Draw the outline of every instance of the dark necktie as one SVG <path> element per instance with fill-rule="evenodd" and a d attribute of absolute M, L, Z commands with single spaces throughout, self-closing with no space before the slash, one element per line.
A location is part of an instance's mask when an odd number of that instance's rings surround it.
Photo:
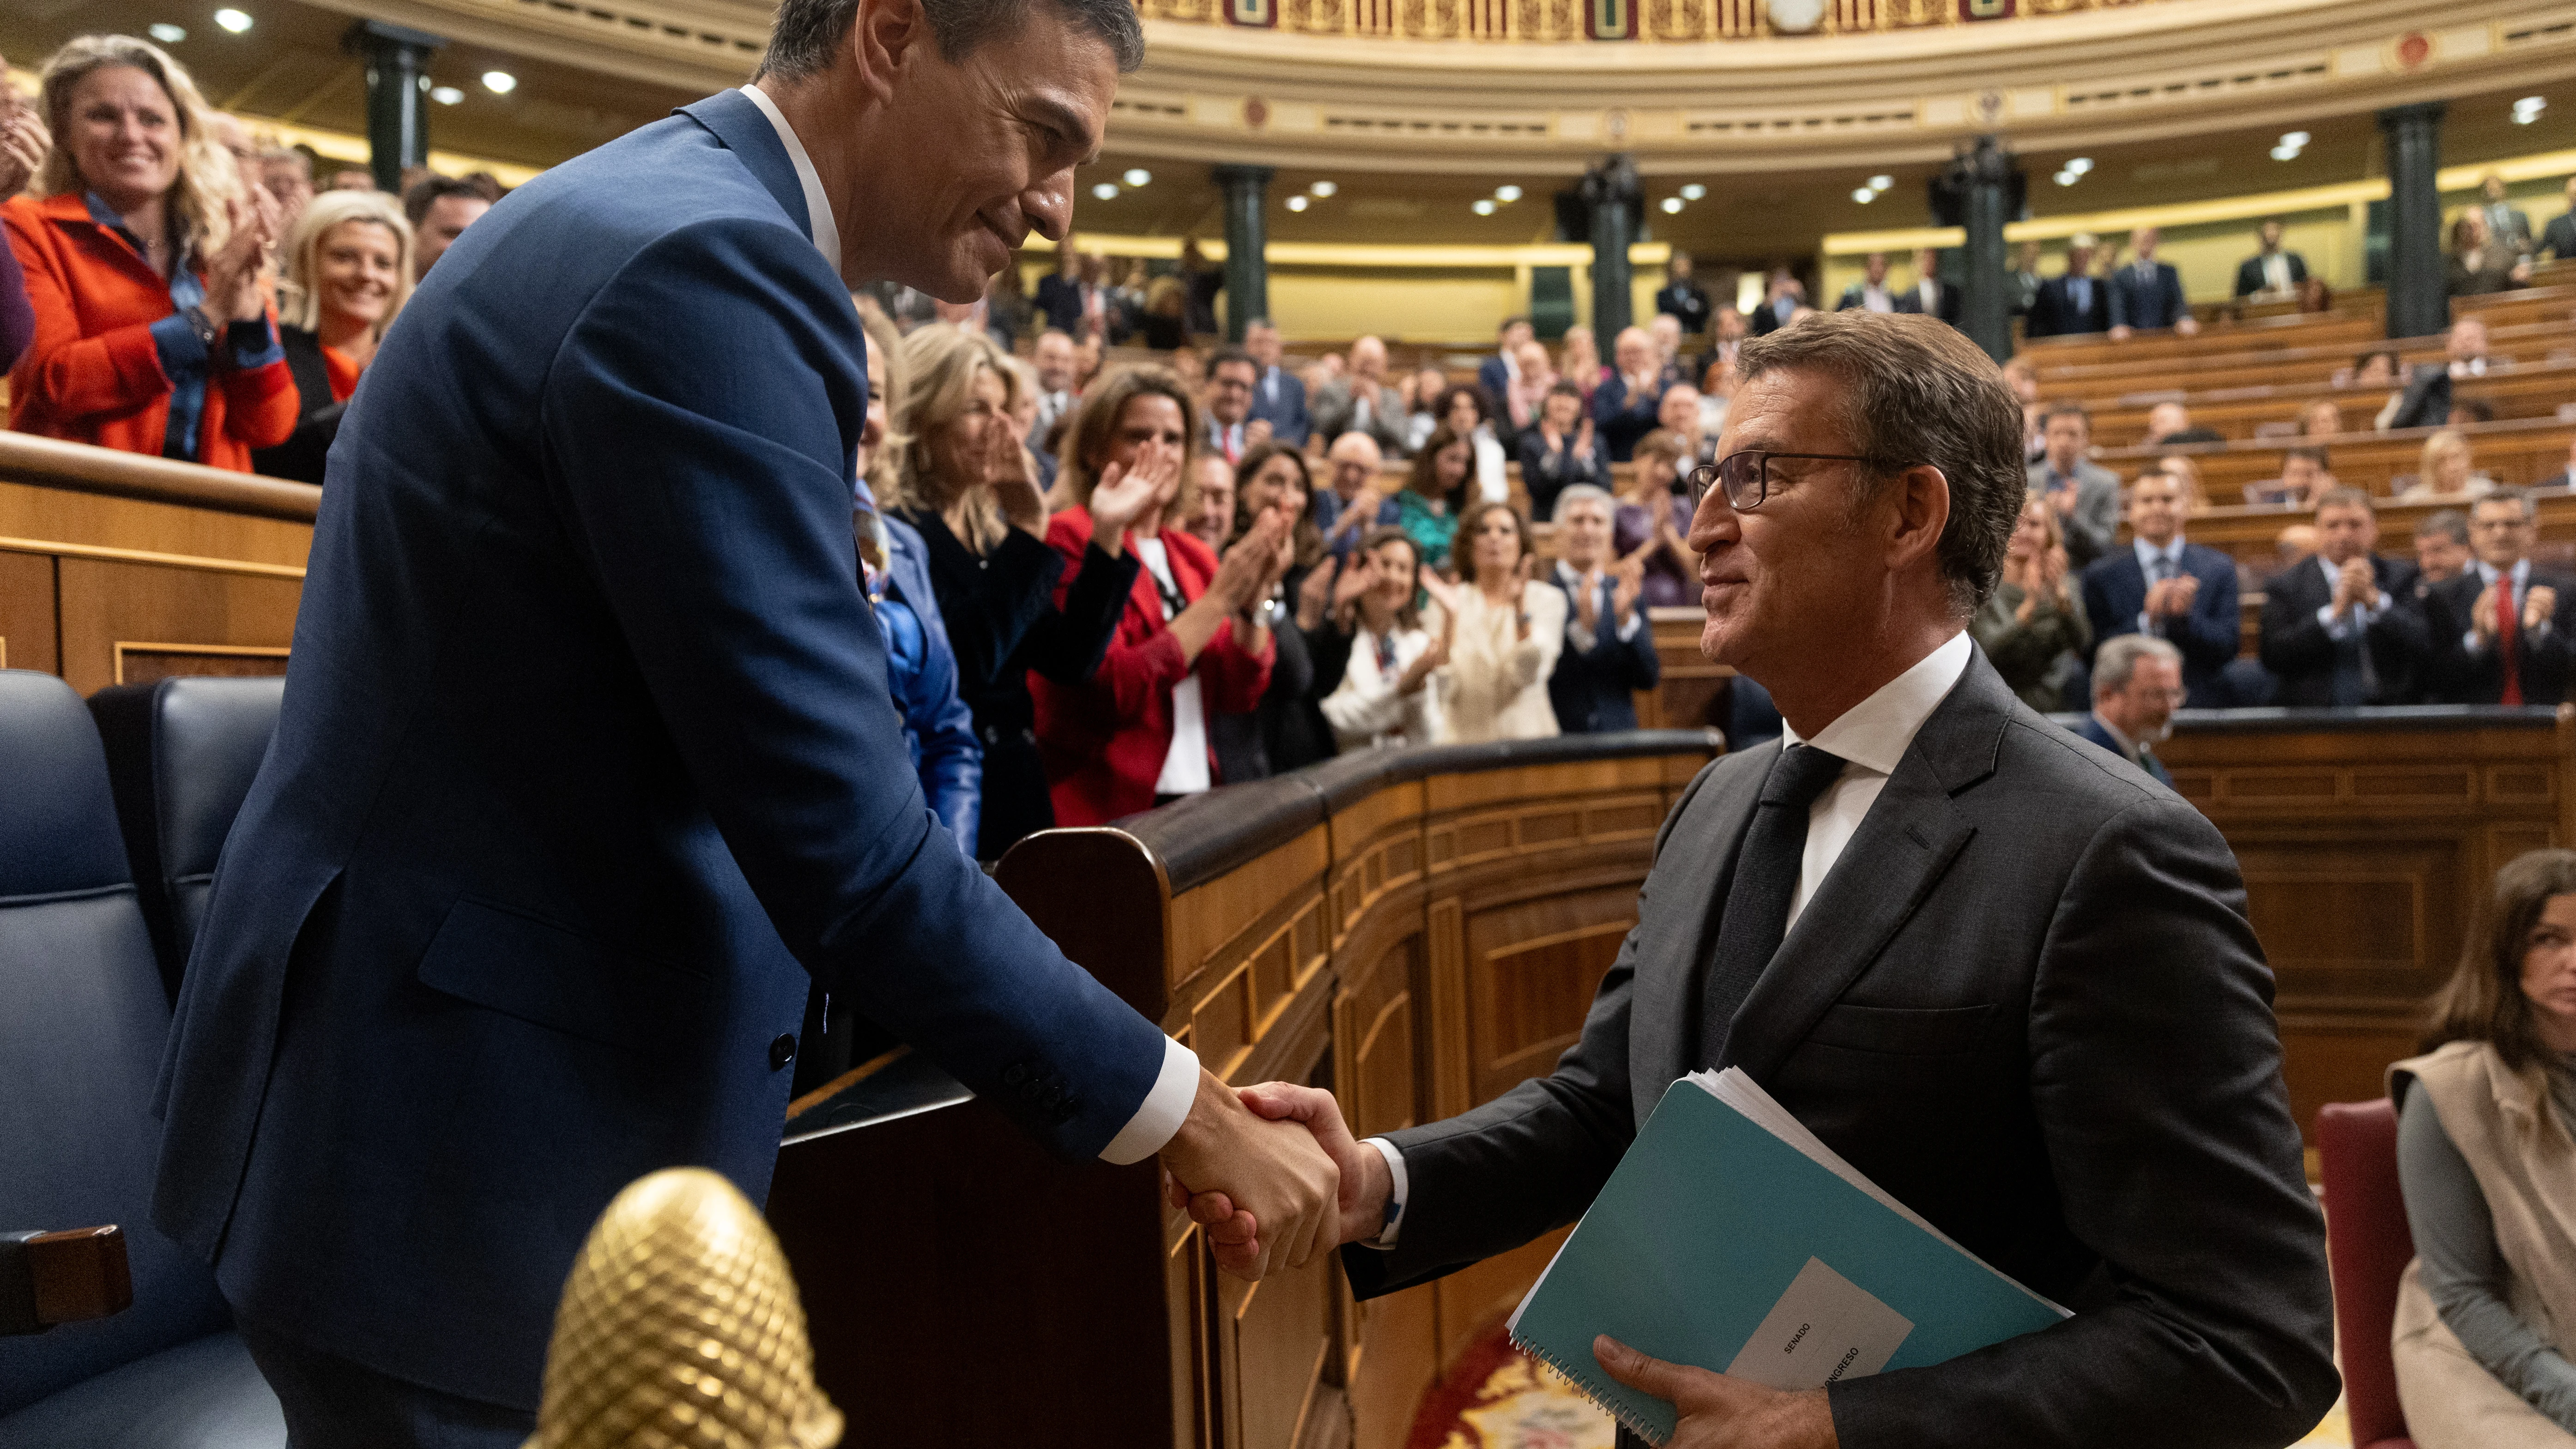
<path fill-rule="evenodd" d="M 2499 573 L 2495 584 L 2497 649 L 2502 673 L 2502 682 L 2499 702 L 2510 707 L 2525 703 L 2521 685 L 2517 644 L 2518 615 L 2514 599 L 2514 583 L 2511 574 Z"/>
<path fill-rule="evenodd" d="M 2177 576 L 2177 570 L 2175 562 L 2170 555 L 2157 555 L 2152 573 L 2153 581 L 2159 583 L 2168 582 Z M 2164 637 L 2169 626 L 2169 619 L 2164 616 L 2155 616 L 2150 621 L 2153 633 L 2158 637 Z"/>
<path fill-rule="evenodd" d="M 1724 1065 L 1731 1022 L 1783 943 L 1800 877 L 1812 805 L 1842 775 L 1844 759 L 1807 745 L 1785 748 L 1769 772 L 1736 861 L 1717 941 L 1701 990 L 1700 1061 L 1712 1067 Z"/>

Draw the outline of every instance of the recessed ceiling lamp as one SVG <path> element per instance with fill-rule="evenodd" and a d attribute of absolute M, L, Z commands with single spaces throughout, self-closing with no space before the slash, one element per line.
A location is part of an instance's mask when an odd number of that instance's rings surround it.
<path fill-rule="evenodd" d="M 1128 187 L 1140 188 L 1149 184 L 1152 179 L 1151 173 L 1141 168 L 1130 168 L 1123 173 L 1123 180 Z"/>
<path fill-rule="evenodd" d="M 187 36 L 187 30 L 177 25 L 164 22 L 150 25 L 147 32 L 155 41 L 165 45 L 173 45 L 183 42 Z"/>
<path fill-rule="evenodd" d="M 1894 183 L 1894 179 L 1891 175 L 1881 174 L 1869 178 L 1867 185 L 1872 192 L 1883 193 L 1891 189 Z"/>
<path fill-rule="evenodd" d="M 1113 199 L 1120 194 L 1120 189 L 1116 183 L 1104 181 L 1094 185 L 1091 189 L 1093 197 L 1103 201 Z"/>
<path fill-rule="evenodd" d="M 1496 213 L 1497 207 L 1496 202 L 1489 198 L 1480 198 L 1472 203 L 1471 209 L 1479 216 L 1490 216 Z"/>
<path fill-rule="evenodd" d="M 513 91 L 518 83 L 517 78 L 507 71 L 492 70 L 481 74 L 481 83 L 489 90 L 496 94 L 507 94 Z"/>
<path fill-rule="evenodd" d="M 1685 203 L 1679 196 L 1665 198 L 1660 204 L 1661 210 L 1668 214 L 1676 214 L 1683 210 Z"/>
<path fill-rule="evenodd" d="M 1288 210 L 1295 212 L 1302 212 L 1306 210 L 1309 204 L 1309 198 L 1305 195 L 1299 194 L 1288 197 L 1285 204 Z"/>
<path fill-rule="evenodd" d="M 2512 108 L 2512 118 L 2515 124 L 2526 125 L 2534 123 L 2547 108 L 2547 100 L 2540 96 L 2528 96 L 2515 101 Z"/>
<path fill-rule="evenodd" d="M 432 88 L 429 93 L 432 100 L 442 105 L 452 106 L 460 103 L 465 97 L 465 92 L 456 87 L 443 85 Z"/>
<path fill-rule="evenodd" d="M 213 18 L 220 27 L 230 33 L 239 34 L 247 31 L 253 27 L 253 18 L 245 12 L 235 8 L 226 8 L 215 11 Z"/>
<path fill-rule="evenodd" d="M 1867 187 L 1862 187 L 1854 190 L 1851 195 L 1854 202 L 1865 205 L 1872 203 L 1877 197 L 1878 193 Z"/>
<path fill-rule="evenodd" d="M 1515 185 L 1506 184 L 1498 187 L 1495 192 L 1495 199 L 1499 202 L 1507 204 L 1517 202 L 1524 194 L 1523 189 Z"/>
<path fill-rule="evenodd" d="M 2088 157 L 2070 158 L 2063 167 L 2068 173 L 2080 177 L 2090 173 L 2095 163 Z"/>
<path fill-rule="evenodd" d="M 1686 184 L 1680 188 L 1679 194 L 1686 201 L 1694 202 L 1704 198 L 1708 192 L 1704 184 L 1694 182 Z"/>
<path fill-rule="evenodd" d="M 1310 185 L 1309 192 L 1316 198 L 1329 198 L 1337 192 L 1337 183 L 1329 180 L 1318 180 Z"/>

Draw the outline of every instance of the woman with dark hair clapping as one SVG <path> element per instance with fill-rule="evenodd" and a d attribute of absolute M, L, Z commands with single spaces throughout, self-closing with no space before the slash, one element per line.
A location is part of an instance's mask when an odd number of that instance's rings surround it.
<path fill-rule="evenodd" d="M 1351 647 L 1350 632 L 1334 619 L 1337 585 L 1346 585 L 1345 597 L 1357 593 L 1357 570 L 1343 571 L 1323 547 L 1310 473 L 1304 455 L 1286 444 L 1266 441 L 1247 450 L 1236 469 L 1234 537 L 1244 537 L 1264 514 L 1276 511 L 1296 519 L 1288 542 L 1290 565 L 1265 599 L 1254 606 L 1269 622 L 1276 650 L 1269 683 L 1254 711 L 1217 714 L 1212 727 L 1222 783 L 1234 783 L 1286 772 L 1333 756 L 1334 734 L 1319 708 L 1321 698 L 1344 676 Z"/>

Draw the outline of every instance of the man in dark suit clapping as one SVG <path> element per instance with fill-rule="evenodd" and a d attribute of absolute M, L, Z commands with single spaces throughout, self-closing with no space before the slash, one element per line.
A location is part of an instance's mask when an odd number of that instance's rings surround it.
<path fill-rule="evenodd" d="M 1547 687 L 1561 731 L 1572 734 L 1634 729 L 1637 725 L 1633 694 L 1655 688 L 1661 674 L 1651 626 L 1639 604 L 1642 569 L 1634 562 L 1615 559 L 1612 547 L 1613 500 L 1609 492 L 1588 484 L 1577 484 L 1558 494 L 1553 513 L 1560 553 L 1549 580 L 1569 599 L 1565 640 Z"/>
<path fill-rule="evenodd" d="M 2081 592 L 2096 642 L 2131 633 L 2144 633 L 2171 641 L 2182 653 L 2190 706 L 2215 709 L 2233 703 L 2221 671 L 2242 649 L 2238 577 L 2232 558 L 2217 550 L 2186 542 L 2181 531 L 2187 496 L 2182 480 L 2159 471 L 2144 472 L 2131 484 L 2128 514 L 2133 546 L 2104 556 L 2085 569 Z"/>
<path fill-rule="evenodd" d="M 2295 708 L 2417 703 L 2431 654 L 2432 637 L 2417 595 L 2415 566 L 2377 554 L 2378 526 L 2370 494 L 2340 487 L 2325 494 L 2315 508 L 2318 553 L 2268 581 L 2261 623 L 2261 664 L 2278 681 L 2277 703 Z"/>
<path fill-rule="evenodd" d="M 2089 275 L 2094 238 L 2081 232 L 2070 239 L 2063 275 L 2042 282 L 2027 318 L 2024 332 L 2029 338 L 2107 332 L 2111 326 L 2109 288 Z"/>
<path fill-rule="evenodd" d="M 1282 346 L 1279 331 L 1267 318 L 1254 319 L 1247 325 L 1243 346 L 1259 367 L 1250 416 L 1270 422 L 1273 437 L 1291 446 L 1303 448 L 1313 427 L 1303 380 L 1281 364 Z"/>
<path fill-rule="evenodd" d="M 2441 662 L 2438 698 L 2450 703 L 2554 705 L 2567 700 L 2571 675 L 2576 673 L 2576 578 L 2534 565 L 2528 554 L 2537 537 L 2537 519 L 2529 495 L 2509 488 L 2479 497 L 2471 507 L 2470 536 L 2476 558 L 2466 571 L 2427 593 L 2427 610 Z"/>
<path fill-rule="evenodd" d="M 2087 746 L 2020 704 L 1962 631 L 1996 581 L 2023 496 L 2020 407 L 1983 353 L 1932 318 L 1852 312 L 1823 315 L 1746 346 L 1719 467 L 1689 533 L 1705 588 L 1704 653 L 1768 688 L 1787 724 L 1783 740 L 1731 752 L 1698 775 L 1664 824 L 1633 928 L 1598 989 L 1581 1035 L 1552 1071 L 1460 1116 L 1355 1142 L 1329 1094 L 1280 1082 L 1247 1090 L 1255 1109 L 1305 1122 L 1342 1167 L 1343 1264 L 1356 1295 L 1374 1299 L 1523 1245 L 1583 1214 L 1673 1079 L 1694 1069 L 1740 1067 L 1838 1155 L 1972 1253 L 2075 1311 L 2065 1323 L 1944 1363 L 1789 1393 L 1598 1341 L 1602 1369 L 1680 1410 L 1674 1445 L 1762 1449 L 1986 1449 L 2167 1444 L 2182 1436 L 2200 1449 L 2273 1449 L 2317 1423 L 2337 1394 L 2321 1226 L 2282 1083 L 2270 983 L 2229 848 L 2202 814 L 2137 768 Z M 1263 1228 L 1214 1193 L 1186 1200 L 1226 1262 L 1256 1246 Z"/>

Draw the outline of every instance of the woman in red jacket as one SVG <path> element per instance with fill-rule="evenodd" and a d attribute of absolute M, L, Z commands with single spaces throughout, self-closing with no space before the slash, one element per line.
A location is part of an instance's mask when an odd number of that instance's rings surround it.
<path fill-rule="evenodd" d="M 155 46 L 129 36 L 83 36 L 63 46 L 44 66 L 40 100 L 57 145 L 38 179 L 42 198 L 21 196 L 0 205 L 0 220 L 23 271 L 36 325 L 34 341 L 11 374 L 11 429 L 247 472 L 251 450 L 283 443 L 297 422 L 297 396 L 261 286 L 260 267 L 277 226 L 277 206 L 261 189 L 243 186 L 208 129 L 209 112 L 185 71 Z"/>
<path fill-rule="evenodd" d="M 1093 529 L 1087 500 L 1108 470 L 1143 470 L 1162 480 L 1153 529 L 1131 528 L 1125 540 L 1142 564 L 1107 653 L 1087 683 L 1073 687 L 1031 674 L 1039 741 L 1059 826 L 1101 825 L 1217 784 L 1207 722 L 1216 713 L 1252 710 L 1266 687 L 1274 654 L 1270 618 L 1253 612 L 1291 562 L 1290 517 L 1265 513 L 1219 563 L 1207 545 L 1180 529 L 1194 502 L 1187 496 L 1188 454 L 1201 429 L 1194 402 L 1182 381 L 1167 369 L 1146 366 L 1108 374 L 1086 389 L 1065 446 L 1063 481 L 1076 504 L 1051 518 L 1047 539 L 1069 562 L 1057 587 L 1059 606 L 1078 575 Z"/>

